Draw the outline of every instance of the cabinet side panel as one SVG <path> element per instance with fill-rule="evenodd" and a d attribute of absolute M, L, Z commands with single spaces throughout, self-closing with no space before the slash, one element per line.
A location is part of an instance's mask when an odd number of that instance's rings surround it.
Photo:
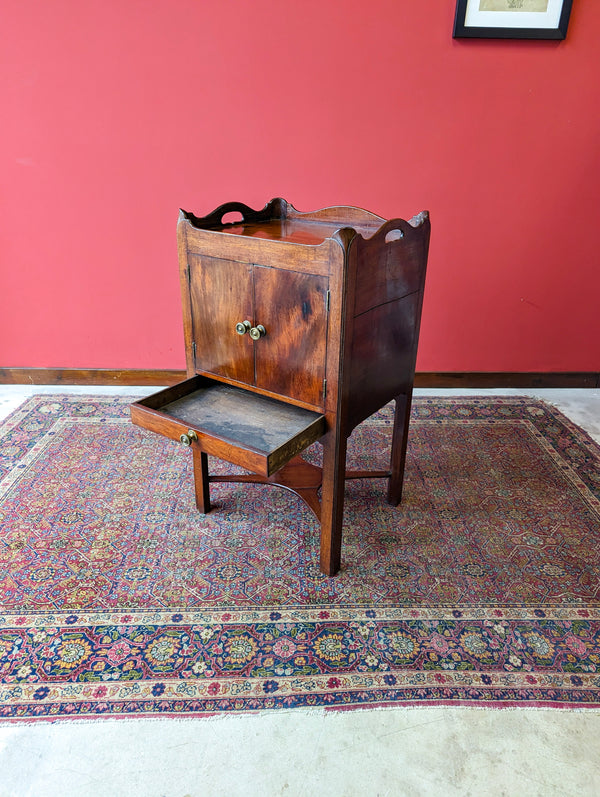
<path fill-rule="evenodd" d="M 355 290 L 353 301 L 354 314 L 352 323 L 348 414 L 350 426 L 355 426 L 386 403 L 411 389 L 413 384 L 429 242 L 430 226 L 428 214 L 423 212 L 410 223 L 398 218 L 384 225 L 378 234 L 369 240 L 358 239 L 356 243 L 357 256 Z"/>
<path fill-rule="evenodd" d="M 256 321 L 265 327 L 267 334 L 256 342 L 256 386 L 285 396 L 304 401 L 317 406 L 322 406 L 327 336 L 327 300 L 328 278 L 297 272 L 254 266 L 255 307 Z"/>
<path fill-rule="evenodd" d="M 349 424 L 353 427 L 398 395 L 410 388 L 414 377 L 414 352 L 416 325 L 420 304 L 420 295 L 417 293 L 380 306 L 354 319 L 354 324 L 349 382 L 350 387 Z"/>
<path fill-rule="evenodd" d="M 254 382 L 253 342 L 249 334 L 239 335 L 236 331 L 236 324 L 247 320 L 253 325 L 252 306 L 252 268 L 248 264 L 217 258 L 190 254 L 188 255 L 190 271 L 190 289 L 193 338 L 196 345 L 195 369 L 250 384 Z"/>
<path fill-rule="evenodd" d="M 378 305 L 401 298 L 420 289 L 424 275 L 423 252 L 423 244 L 421 236 L 412 231 L 403 238 L 385 244 L 385 238 L 380 236 L 369 245 L 360 247 L 366 255 L 363 267 L 358 269 L 357 275 L 354 314 L 359 315 Z"/>

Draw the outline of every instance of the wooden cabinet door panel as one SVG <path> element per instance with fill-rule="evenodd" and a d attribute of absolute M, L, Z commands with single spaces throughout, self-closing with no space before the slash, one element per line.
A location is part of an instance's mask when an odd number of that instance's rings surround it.
<path fill-rule="evenodd" d="M 266 335 L 257 340 L 255 346 L 255 370 L 257 387 L 318 406 L 323 403 L 327 330 L 327 300 L 328 278 L 286 270 L 280 270 L 254 265 L 255 323 L 265 326 Z"/>
<path fill-rule="evenodd" d="M 218 258 L 189 254 L 191 307 L 193 322 L 193 338 L 196 344 L 196 369 L 252 385 L 254 381 L 254 361 L 253 342 L 249 334 L 238 335 L 235 328 L 237 323 L 247 320 L 253 323 L 253 310 L 252 265 Z"/>

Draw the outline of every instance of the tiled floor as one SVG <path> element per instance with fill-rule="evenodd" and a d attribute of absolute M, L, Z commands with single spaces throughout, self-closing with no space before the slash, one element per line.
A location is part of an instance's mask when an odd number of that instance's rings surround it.
<path fill-rule="evenodd" d="M 440 795 L 500 795 L 597 797 L 600 793 L 600 711 L 503 710 L 418 707 L 414 709 L 369 710 L 334 713 L 298 710 L 248 716 L 182 721 L 112 721 L 0 727 L 0 797 L 138 795 L 145 797 L 223 796 L 322 795 L 326 797 Z M 600 391 L 578 390 L 482 391 L 419 391 L 424 394 L 533 394 L 554 404 L 600 442 Z M 48 388 L 0 385 L 0 419 L 34 392 L 124 393 L 137 395 L 152 392 L 150 388 Z"/>

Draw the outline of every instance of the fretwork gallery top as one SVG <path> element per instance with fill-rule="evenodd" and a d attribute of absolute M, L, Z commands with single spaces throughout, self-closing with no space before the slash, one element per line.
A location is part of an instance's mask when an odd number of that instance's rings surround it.
<path fill-rule="evenodd" d="M 321 570 L 331 576 L 339 570 L 343 519 L 344 480 L 349 477 L 388 478 L 388 500 L 395 505 L 400 501 L 430 230 L 427 211 L 409 220 L 388 220 L 354 207 L 334 207 L 302 214 L 282 199 L 274 199 L 258 212 L 240 203 L 227 203 L 203 218 L 181 210 L 178 225 L 180 273 L 188 380 L 131 405 L 133 422 L 190 446 L 193 453 L 197 508 L 210 511 L 209 482 L 219 480 L 279 484 L 299 494 L 321 521 Z M 345 473 L 346 440 L 355 426 L 394 398 L 397 402 L 390 470 Z M 245 467 L 250 473 L 242 477 L 209 476 L 207 454 Z M 318 439 L 323 444 L 323 467 L 315 468 L 298 455 Z"/>

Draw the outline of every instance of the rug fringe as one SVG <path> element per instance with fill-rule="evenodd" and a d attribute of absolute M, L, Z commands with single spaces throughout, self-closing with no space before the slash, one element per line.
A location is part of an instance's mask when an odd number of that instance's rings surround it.
<path fill-rule="evenodd" d="M 540 705 L 479 705 L 466 703 L 453 705 L 396 705 L 327 707 L 280 709 L 263 709 L 258 711 L 236 712 L 225 712 L 195 715 L 130 716 L 98 715 L 91 717 L 55 717 L 17 718 L 10 720 L 0 719 L 0 729 L 9 728 L 51 725 L 84 725 L 112 723 L 132 723 L 145 724 L 162 722 L 172 724 L 227 722 L 253 721 L 267 716 L 292 717 L 297 718 L 301 721 L 303 717 L 320 718 L 328 722 L 335 721 L 345 715 L 363 715 L 367 713 L 380 713 L 413 714 L 417 712 L 424 714 L 463 714 L 471 712 L 494 714 L 498 712 L 543 713 L 551 714 L 574 713 L 596 716 L 600 717 L 600 707 L 584 705 L 558 705 L 554 706 Z"/>

